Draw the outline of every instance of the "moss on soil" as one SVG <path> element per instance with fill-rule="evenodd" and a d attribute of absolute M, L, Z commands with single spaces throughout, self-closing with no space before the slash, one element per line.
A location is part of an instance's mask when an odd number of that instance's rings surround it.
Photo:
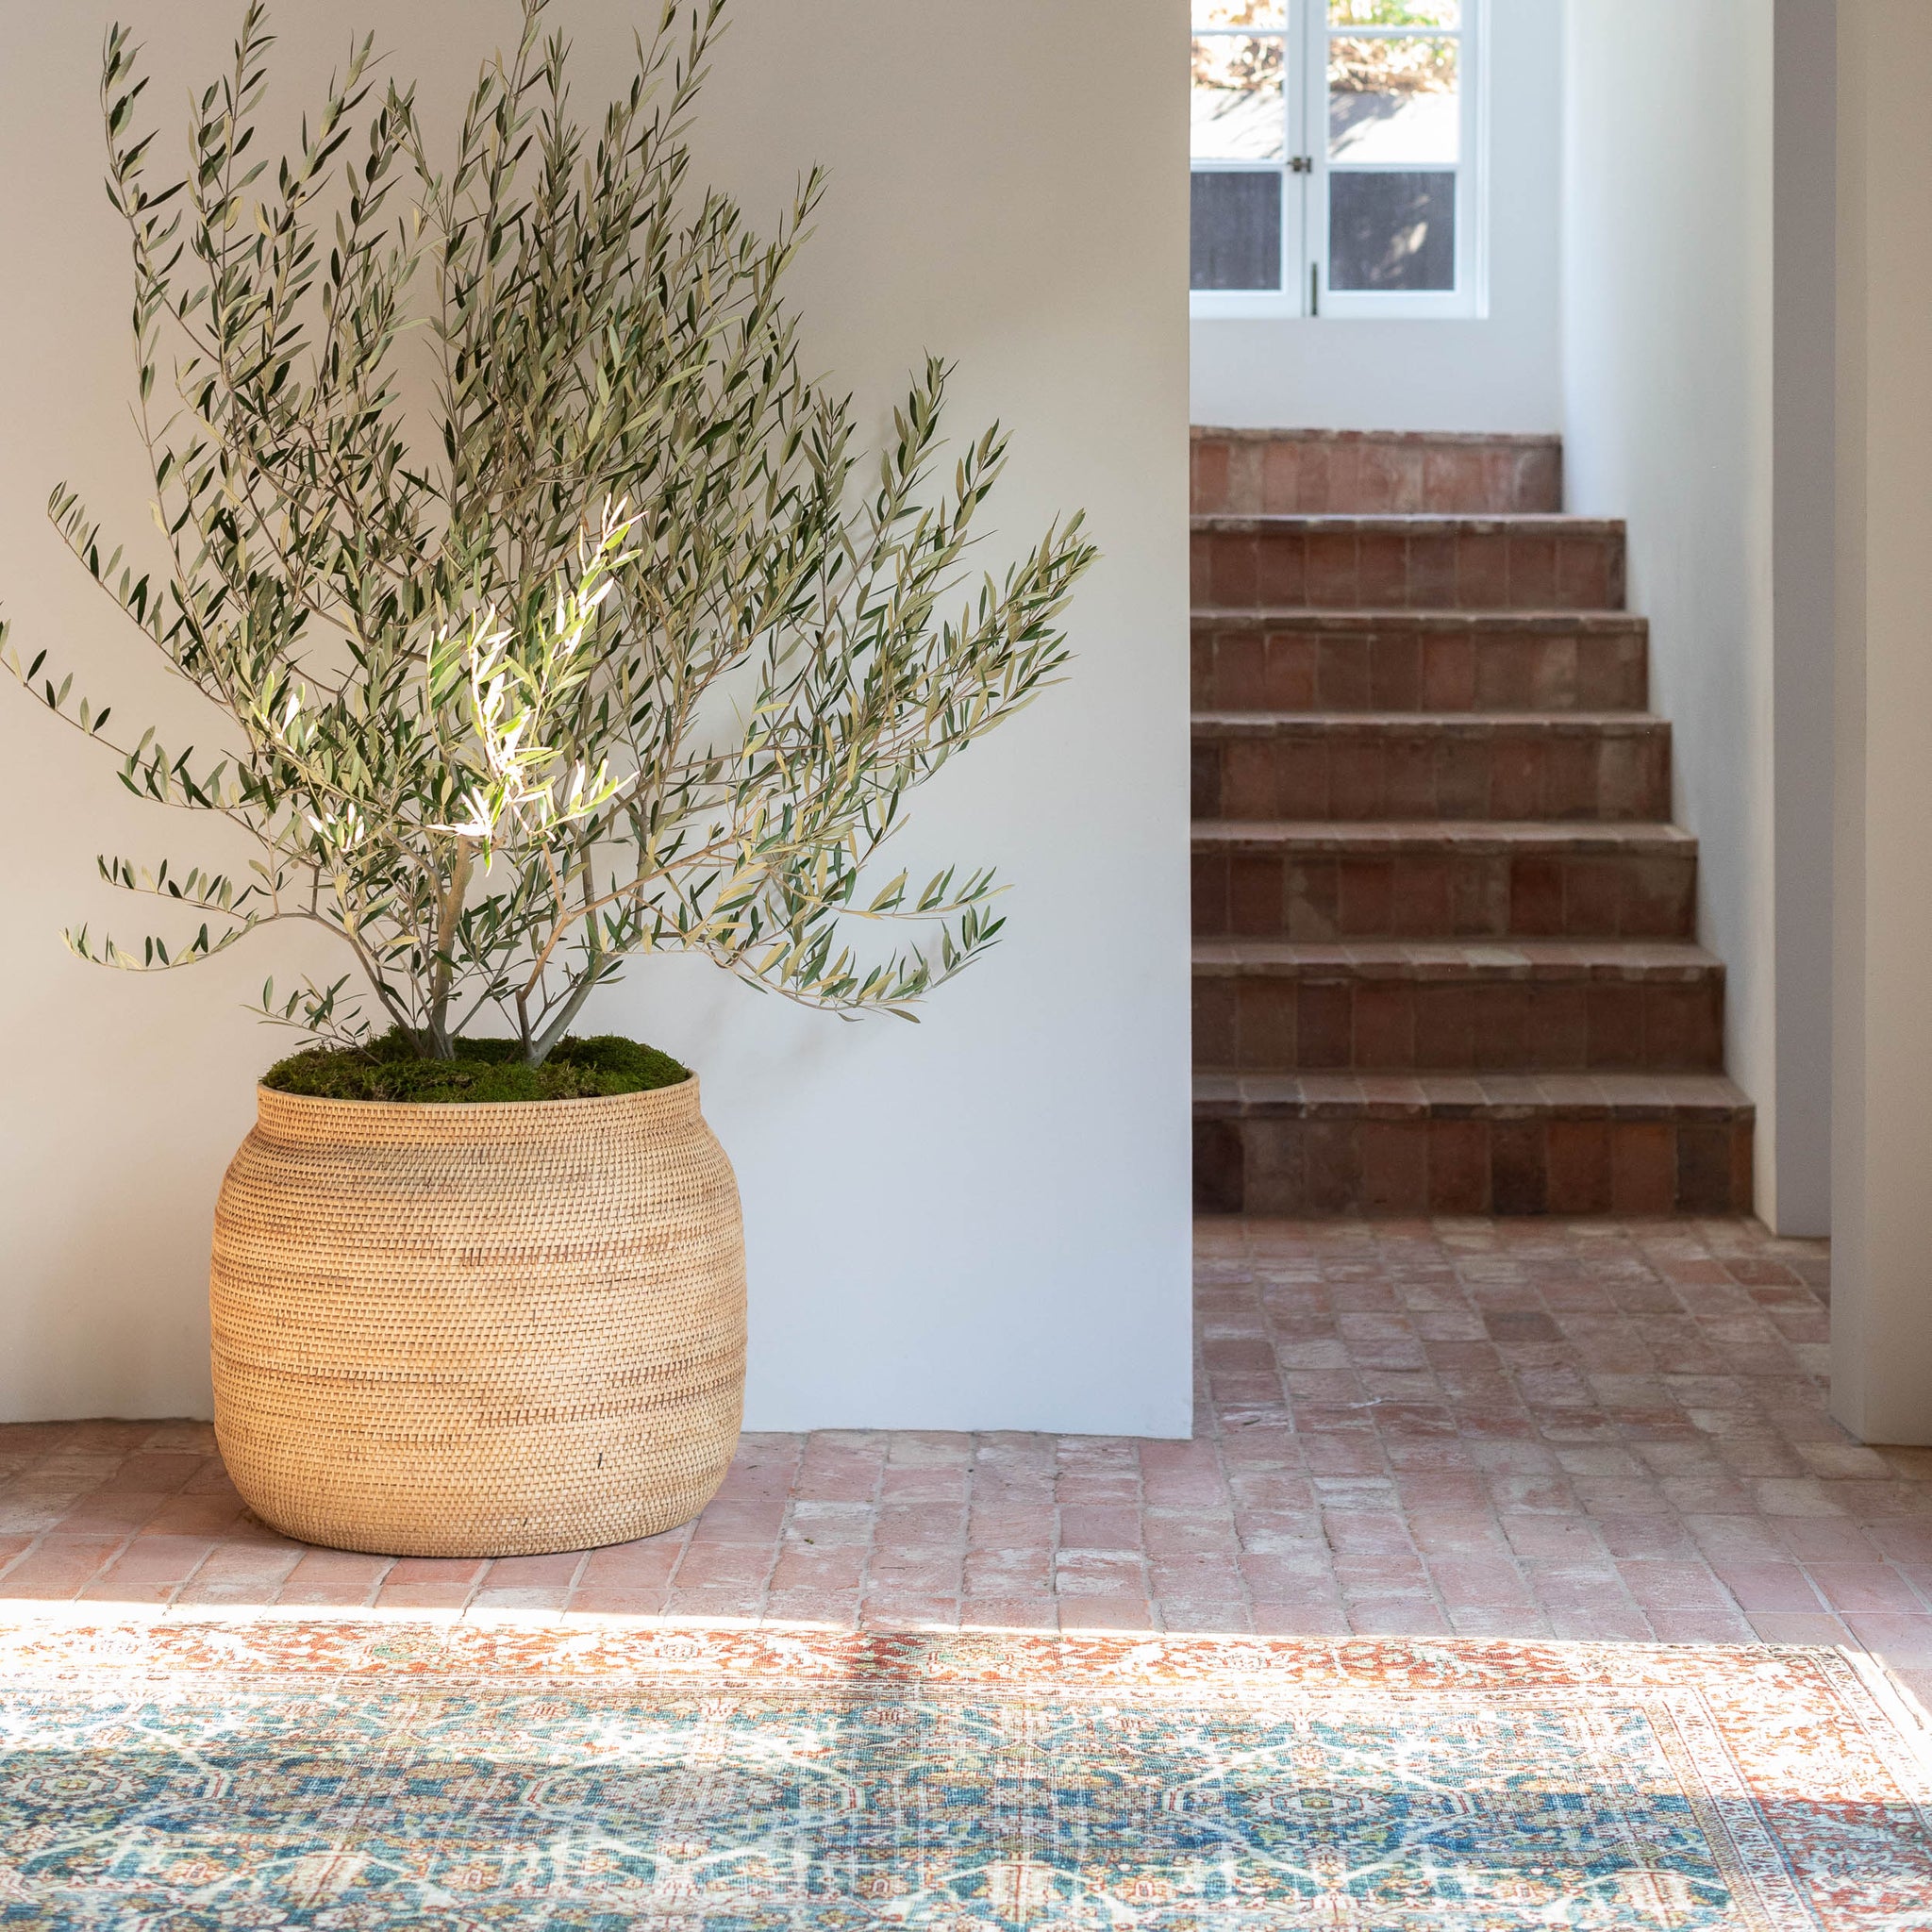
<path fill-rule="evenodd" d="M 313 1048 L 278 1062 L 262 1076 L 262 1085 L 275 1091 L 315 1097 L 358 1101 L 451 1104 L 559 1100 L 652 1091 L 689 1079 L 689 1070 L 657 1049 L 616 1036 L 564 1039 L 540 1068 L 523 1062 L 517 1041 L 492 1039 L 458 1040 L 453 1061 L 417 1058 L 408 1040 L 393 1032 L 358 1050 Z"/>

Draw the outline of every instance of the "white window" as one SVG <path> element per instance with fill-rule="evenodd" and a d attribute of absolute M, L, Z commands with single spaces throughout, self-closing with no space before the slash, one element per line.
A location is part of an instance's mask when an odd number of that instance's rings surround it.
<path fill-rule="evenodd" d="M 1191 297 L 1196 316 L 1465 317 L 1485 312 L 1484 265 L 1482 0 L 1193 0 Z"/>

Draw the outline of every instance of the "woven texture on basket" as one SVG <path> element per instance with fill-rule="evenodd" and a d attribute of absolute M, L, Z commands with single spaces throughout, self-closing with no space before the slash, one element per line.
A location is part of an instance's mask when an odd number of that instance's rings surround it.
<path fill-rule="evenodd" d="M 483 1557 L 580 1549 L 656 1533 L 695 1516 L 724 1478 L 740 1431 L 745 1348 L 744 1261 L 739 1198 L 729 1161 L 702 1117 L 697 1079 L 649 1092 L 571 1101 L 472 1106 L 354 1103 L 258 1091 L 258 1120 L 226 1173 L 216 1210 L 211 1284 L 216 1434 L 237 1490 L 261 1519 L 289 1536 L 341 1548 L 400 1555 Z"/>

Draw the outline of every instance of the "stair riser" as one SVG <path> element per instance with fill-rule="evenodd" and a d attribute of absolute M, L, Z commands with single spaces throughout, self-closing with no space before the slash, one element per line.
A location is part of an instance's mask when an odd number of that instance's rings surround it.
<path fill-rule="evenodd" d="M 1752 1211 L 1752 1125 L 1747 1122 L 1618 1121 L 1531 1117 L 1524 1120 L 1210 1120 L 1195 1124 L 1195 1198 L 1199 1212 L 1281 1216 L 1533 1215 L 1747 1214 Z"/>
<path fill-rule="evenodd" d="M 1195 634 L 1192 642 L 1192 702 L 1195 708 L 1212 710 L 1397 711 L 1643 710 L 1648 707 L 1647 651 L 1642 633 L 1524 635 L 1511 632 L 1348 632 L 1324 635 L 1294 631 L 1229 630 Z"/>
<path fill-rule="evenodd" d="M 1192 813 L 1197 818 L 1245 820 L 1486 820 L 1660 821 L 1670 817 L 1670 743 L 1665 730 L 1592 734 L 1531 732 L 1464 737 L 1421 729 L 1412 737 L 1323 732 L 1272 739 L 1197 740 L 1192 749 Z"/>
<path fill-rule="evenodd" d="M 1621 534 L 1593 533 L 1556 536 L 1496 527 L 1433 532 L 1327 530 L 1205 530 L 1192 535 L 1192 596 L 1195 606 L 1224 608 L 1419 609 L 1620 609 L 1624 599 L 1624 544 Z"/>
<path fill-rule="evenodd" d="M 1695 851 L 1639 855 L 1457 853 L 1393 858 L 1315 855 L 1305 857 L 1196 850 L 1193 858 L 1193 931 L 1197 937 L 1264 937 L 1313 942 L 1357 939 L 1574 938 L 1690 939 L 1694 927 Z"/>
<path fill-rule="evenodd" d="M 1554 513 L 1562 510 L 1561 449 L 1556 442 L 1445 443 L 1404 436 L 1335 438 L 1285 435 L 1268 439 L 1200 437 L 1193 444 L 1192 494 L 1196 513 Z"/>
<path fill-rule="evenodd" d="M 1197 1065 L 1247 1073 L 1299 1071 L 1538 1072 L 1716 1072 L 1723 1068 L 1723 981 L 1715 973 L 1684 983 L 1491 982 L 1486 984 L 1266 977 L 1196 976 L 1193 988 L 1193 1055 Z"/>

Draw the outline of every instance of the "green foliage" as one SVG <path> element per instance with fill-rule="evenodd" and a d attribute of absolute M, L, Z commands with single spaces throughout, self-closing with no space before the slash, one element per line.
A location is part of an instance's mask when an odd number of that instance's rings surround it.
<path fill-rule="evenodd" d="M 152 866 L 104 855 L 102 877 L 198 920 L 184 939 L 68 939 L 83 958 L 156 971 L 211 958 L 263 924 L 313 921 L 347 947 L 357 972 L 260 1001 L 265 1015 L 338 1044 L 367 1040 L 358 979 L 407 1047 L 445 1060 L 479 1014 L 502 1014 L 531 1066 L 552 1055 L 593 990 L 652 948 L 695 949 L 754 985 L 840 1012 L 908 1009 L 997 938 L 990 871 L 874 880 L 872 864 L 915 787 L 1057 678 L 1069 655 L 1057 620 L 1092 553 L 1074 515 L 1002 575 L 966 583 L 965 558 L 1007 449 L 996 425 L 972 442 L 934 496 L 947 367 L 928 358 L 874 467 L 858 450 L 850 404 L 804 374 L 780 287 L 823 187 L 812 173 L 770 241 L 757 238 L 730 199 L 691 183 L 686 136 L 724 0 L 668 0 L 627 88 L 587 131 L 570 107 L 565 42 L 541 30 L 548 0 L 525 0 L 519 44 L 483 66 L 451 154 L 433 159 L 408 88 L 377 86 L 364 40 L 291 153 L 272 167 L 252 153 L 272 42 L 259 0 L 246 10 L 230 72 L 198 97 L 185 176 L 152 186 L 136 48 L 120 25 L 108 34 L 103 79 L 111 197 L 132 236 L 140 408 L 166 563 L 138 575 L 63 485 L 50 512 L 89 574 L 218 716 L 214 748 L 125 735 L 63 675 L 4 655 L 32 694 L 113 755 L 136 796 L 224 820 L 249 842 L 238 866 Z M 869 963 L 847 941 L 848 921 L 917 921 L 925 931 Z"/>
<path fill-rule="evenodd" d="M 263 1077 L 262 1085 L 284 1092 L 341 1100 L 458 1104 L 554 1100 L 653 1091 L 689 1079 L 689 1070 L 657 1049 L 616 1036 L 562 1039 L 540 1067 L 527 1063 L 519 1041 L 488 1038 L 458 1041 L 454 1058 L 425 1060 L 408 1037 L 393 1031 L 358 1048 L 314 1047 L 276 1063 Z"/>
<path fill-rule="evenodd" d="M 1462 0 L 1330 0 L 1327 18 L 1330 29 L 1352 25 L 1386 27 L 1440 27 L 1456 28 L 1461 25 Z"/>

